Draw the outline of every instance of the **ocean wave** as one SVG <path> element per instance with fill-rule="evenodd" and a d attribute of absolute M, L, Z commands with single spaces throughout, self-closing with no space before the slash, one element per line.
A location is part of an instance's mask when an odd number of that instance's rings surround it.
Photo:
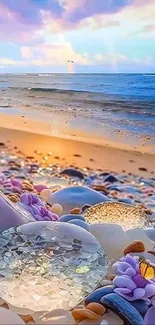
<path fill-rule="evenodd" d="M 155 77 L 155 74 L 145 74 L 142 76 L 147 77 Z"/>

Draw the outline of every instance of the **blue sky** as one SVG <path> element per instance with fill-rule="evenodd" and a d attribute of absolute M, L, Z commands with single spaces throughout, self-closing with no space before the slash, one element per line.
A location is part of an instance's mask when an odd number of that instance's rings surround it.
<path fill-rule="evenodd" d="M 155 73 L 155 0 L 21 0 L 0 0 L 0 72 L 93 72 L 144 72 Z M 68 62 L 69 61 L 74 61 L 74 63 Z"/>

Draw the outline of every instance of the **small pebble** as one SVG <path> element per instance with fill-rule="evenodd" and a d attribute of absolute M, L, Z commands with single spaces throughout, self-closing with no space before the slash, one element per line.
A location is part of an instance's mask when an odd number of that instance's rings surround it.
<path fill-rule="evenodd" d="M 144 242 L 139 241 L 135 241 L 131 243 L 124 251 L 124 255 L 125 255 L 136 252 L 143 252 L 145 251 L 145 247 L 143 243 Z"/>
<path fill-rule="evenodd" d="M 109 285 L 113 284 L 112 283 L 112 280 L 108 280 L 104 279 L 100 281 L 100 286 L 104 286 L 102 287 Z"/>
<path fill-rule="evenodd" d="M 68 214 L 69 215 L 64 215 L 60 217 L 59 221 L 62 222 L 68 222 L 72 220 L 78 219 L 79 220 L 85 221 L 84 217 L 82 215 L 78 215 Z"/>
<path fill-rule="evenodd" d="M 107 311 L 106 310 L 101 304 L 97 303 L 94 302 L 93 304 L 93 302 L 89 304 L 85 307 L 88 309 L 100 315 L 105 315 L 103 314 Z"/>
<path fill-rule="evenodd" d="M 66 175 L 72 177 L 76 177 L 80 179 L 84 179 L 84 175 L 79 171 L 75 169 L 69 168 L 64 170 L 59 174 L 62 175 Z"/>
<path fill-rule="evenodd" d="M 80 214 L 80 210 L 81 212 L 80 208 L 75 208 L 71 210 L 70 213 L 73 214 Z"/>
<path fill-rule="evenodd" d="M 38 193 L 39 193 L 44 190 L 47 189 L 48 189 L 48 187 L 44 185 L 40 184 L 38 184 L 34 186 L 34 189 L 36 189 Z"/>
<path fill-rule="evenodd" d="M 77 308 L 78 309 L 73 309 L 72 312 L 72 316 L 76 319 L 74 320 L 81 321 L 85 319 L 88 319 L 93 320 L 91 319 L 96 319 L 101 315 L 99 315 L 92 311 L 88 309 L 84 308 L 79 309 Z"/>
<path fill-rule="evenodd" d="M 67 223 L 70 223 L 78 226 L 83 228 L 84 229 L 88 231 L 90 231 L 90 228 L 88 224 L 82 220 L 77 219 L 73 219 L 71 220 Z"/>
<path fill-rule="evenodd" d="M 48 198 L 52 193 L 52 190 L 48 189 L 43 189 L 40 194 L 41 198 L 42 197 L 46 202 Z"/>
<path fill-rule="evenodd" d="M 54 204 L 50 209 L 50 211 L 60 216 L 62 214 L 63 210 L 62 206 L 59 204 Z"/>

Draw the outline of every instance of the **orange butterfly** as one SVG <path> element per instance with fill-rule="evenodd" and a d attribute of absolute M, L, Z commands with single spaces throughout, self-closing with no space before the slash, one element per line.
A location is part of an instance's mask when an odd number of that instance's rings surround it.
<path fill-rule="evenodd" d="M 154 267 L 148 263 L 145 259 L 146 258 L 140 257 L 139 260 L 139 267 L 141 276 L 145 279 L 148 280 L 155 278 L 155 267 Z"/>

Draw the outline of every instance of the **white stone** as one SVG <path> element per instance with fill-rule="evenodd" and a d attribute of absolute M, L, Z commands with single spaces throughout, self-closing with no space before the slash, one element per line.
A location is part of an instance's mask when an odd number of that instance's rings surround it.
<path fill-rule="evenodd" d="M 103 286 L 111 285 L 112 283 L 112 281 L 111 280 L 107 280 L 105 279 L 100 281 L 100 285 Z"/>
<path fill-rule="evenodd" d="M 155 228 L 149 228 L 145 230 L 146 235 L 150 238 L 148 239 L 150 239 L 155 242 Z"/>
<path fill-rule="evenodd" d="M 109 201 L 109 198 L 102 194 L 86 187 L 80 186 L 72 186 L 56 191 L 56 192 L 49 195 L 46 201 L 50 204 L 52 205 L 56 203 L 60 204 L 63 208 L 63 214 L 65 214 L 69 213 L 72 209 L 77 208 L 75 207 L 81 208 L 86 204 L 90 205 L 94 205 L 102 202 Z"/>
<path fill-rule="evenodd" d="M 105 324 L 104 321 L 107 321 L 107 324 L 112 325 L 116 324 L 119 325 L 123 325 L 124 323 L 122 319 L 116 314 L 113 312 L 111 311 L 109 312 L 105 314 L 104 313 L 103 322 L 102 321 L 100 325 L 104 325 Z"/>
<path fill-rule="evenodd" d="M 67 311 L 63 309 L 56 309 L 40 317 L 36 314 L 33 315 L 33 318 L 36 324 L 40 324 L 59 325 L 73 325 L 75 324 L 75 320 L 69 311 Z"/>
<path fill-rule="evenodd" d="M 143 230 L 139 228 L 134 228 L 136 229 L 131 229 L 127 231 L 127 233 L 130 238 L 130 242 L 136 241 L 137 240 L 142 241 L 145 247 L 145 249 L 146 251 L 151 250 L 153 250 L 154 244 L 149 238 Z"/>
<path fill-rule="evenodd" d="M 4 324 L 2 325 L 7 324 L 9 325 L 14 324 L 18 324 L 16 325 L 21 324 L 19 325 L 25 324 L 23 320 L 15 313 L 7 309 L 0 307 L 0 324 Z"/>
<path fill-rule="evenodd" d="M 101 224 L 91 224 L 90 227 L 90 231 L 96 238 L 99 242 L 100 243 L 109 259 L 115 258 L 115 259 L 119 258 L 123 256 L 123 252 L 124 250 L 129 244 L 130 243 L 129 238 L 125 231 L 119 225 L 115 224 L 109 224 L 103 223 Z"/>
<path fill-rule="evenodd" d="M 41 197 L 46 201 L 47 201 L 49 196 L 52 194 L 52 190 L 48 189 L 43 189 L 40 194 Z"/>
<path fill-rule="evenodd" d="M 55 204 L 51 207 L 50 211 L 53 213 L 57 214 L 58 216 L 62 215 L 63 209 L 61 205 L 59 204 Z"/>
<path fill-rule="evenodd" d="M 104 320 L 103 316 L 101 319 L 101 317 L 96 319 L 90 320 L 91 319 L 86 319 L 78 323 L 78 325 L 90 325 L 88 324 L 92 325 L 90 324 L 95 325 L 102 325 L 100 324 L 104 325 L 108 325 L 108 322 L 105 320 Z"/>

